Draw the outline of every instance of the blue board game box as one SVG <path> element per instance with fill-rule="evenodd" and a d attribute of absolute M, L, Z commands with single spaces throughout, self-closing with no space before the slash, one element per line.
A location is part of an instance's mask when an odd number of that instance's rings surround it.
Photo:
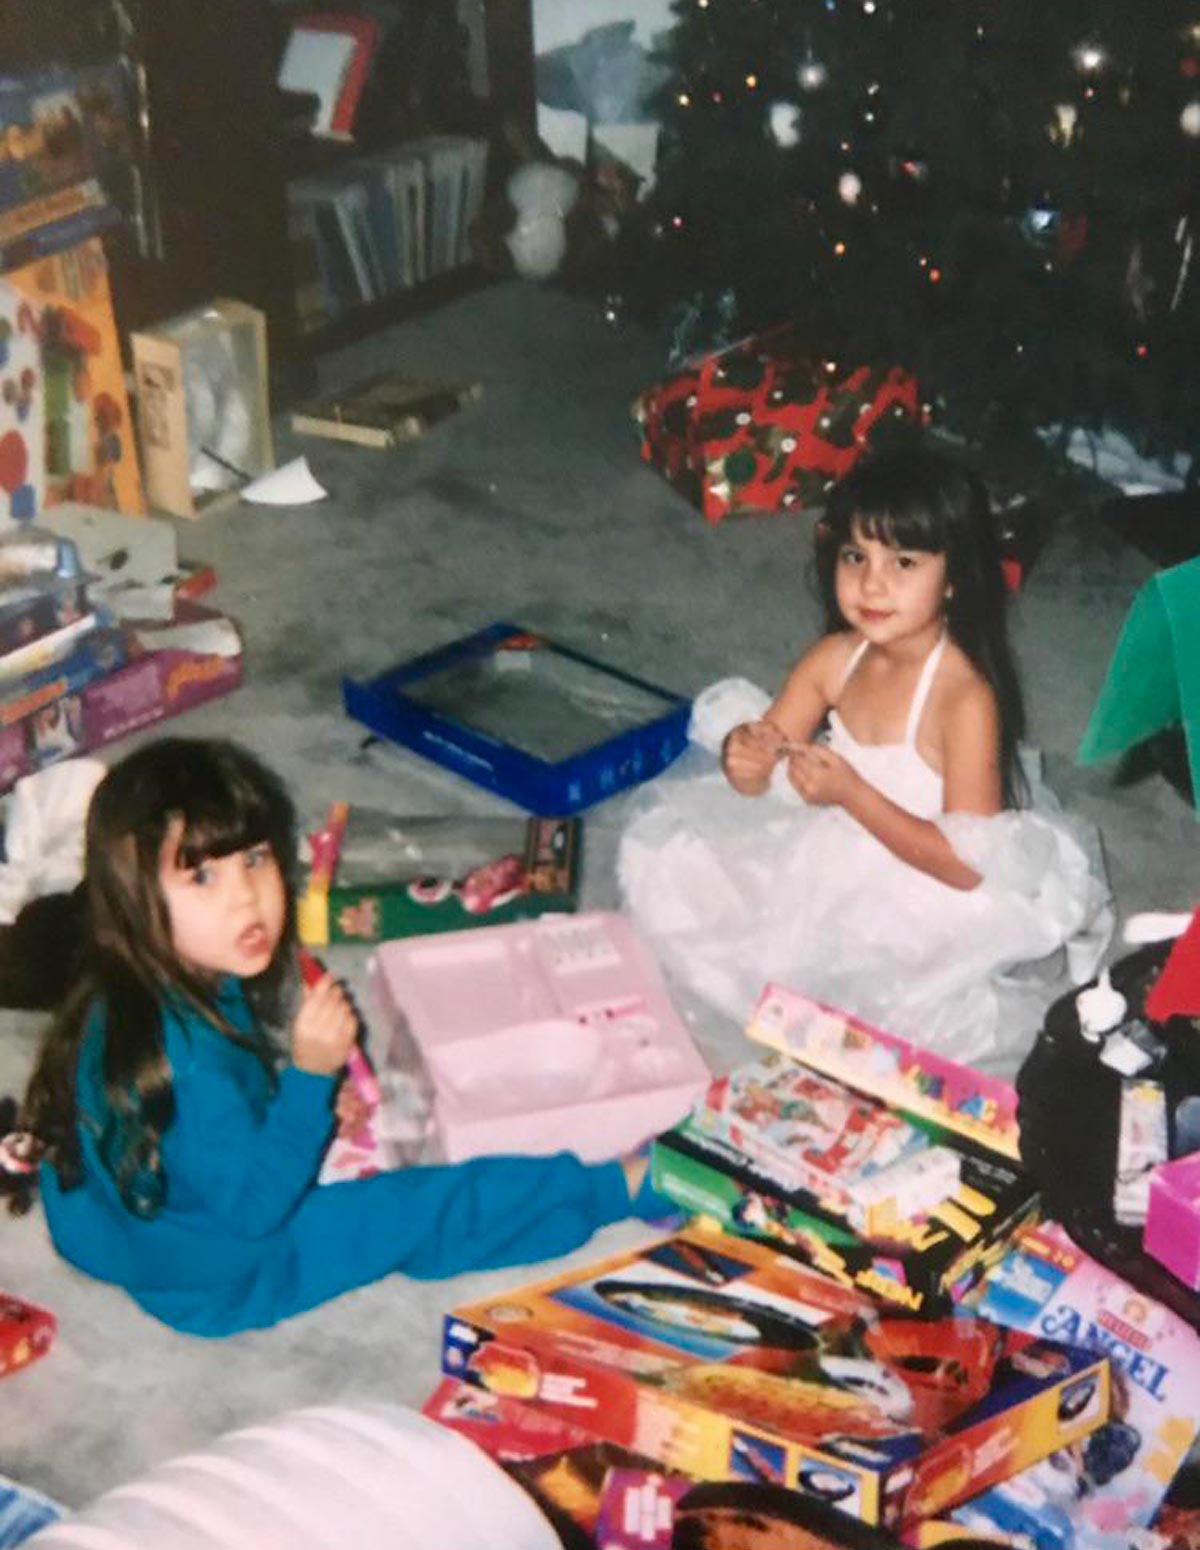
<path fill-rule="evenodd" d="M 661 773 L 685 749 L 692 702 L 684 697 L 605 665 L 517 625 L 500 622 L 368 680 L 344 679 L 343 696 L 346 712 L 376 732 L 542 816 L 567 816 Z"/>

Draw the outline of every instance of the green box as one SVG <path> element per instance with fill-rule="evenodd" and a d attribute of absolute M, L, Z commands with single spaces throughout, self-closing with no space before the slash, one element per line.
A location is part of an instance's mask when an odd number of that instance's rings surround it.
<path fill-rule="evenodd" d="M 576 910 L 582 863 L 583 827 L 579 818 L 473 817 L 398 817 L 362 808 L 350 808 L 332 881 L 327 887 L 314 877 L 299 904 L 298 921 L 301 940 L 315 947 L 336 943 L 371 943 L 411 936 L 503 924 L 552 912 Z"/>
<path fill-rule="evenodd" d="M 962 1157 L 961 1184 L 948 1203 L 923 1220 L 912 1222 L 908 1243 L 874 1243 L 855 1233 L 845 1220 L 819 1206 L 811 1194 L 787 1189 L 722 1139 L 707 1133 L 689 1119 L 654 1142 L 652 1161 L 654 1186 L 691 1213 L 712 1218 L 726 1230 L 763 1241 L 795 1255 L 844 1285 L 865 1291 L 886 1303 L 918 1314 L 940 1313 L 963 1296 L 1001 1256 L 1017 1229 L 1036 1218 L 1038 1198 L 1034 1183 L 1015 1163 L 940 1132 L 938 1142 L 956 1149 Z"/>

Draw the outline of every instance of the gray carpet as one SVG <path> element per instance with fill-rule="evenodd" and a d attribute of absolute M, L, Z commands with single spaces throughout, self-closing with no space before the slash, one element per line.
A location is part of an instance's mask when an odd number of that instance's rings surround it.
<path fill-rule="evenodd" d="M 180 527 L 182 553 L 218 567 L 220 604 L 242 622 L 248 649 L 244 689 L 176 723 L 177 731 L 234 734 L 268 757 L 290 781 L 305 812 L 316 817 L 334 795 L 408 812 L 501 811 L 505 804 L 411 756 L 389 749 L 362 750 L 360 730 L 340 714 L 339 679 L 345 670 L 364 675 L 500 617 L 526 623 L 617 665 L 687 693 L 732 672 L 772 687 L 817 628 L 818 612 L 806 578 L 809 520 L 803 514 L 709 526 L 639 461 L 628 400 L 662 370 L 656 341 L 629 329 L 612 329 L 584 302 L 515 284 L 475 294 L 431 316 L 394 329 L 323 363 L 322 386 L 339 387 L 380 368 L 482 377 L 486 396 L 421 442 L 388 454 L 279 432 L 280 461 L 303 449 L 332 498 L 308 509 L 238 507 Z M 1 1226 L 0 1287 L 52 1308 L 61 1322 L 51 1355 L 0 1387 L 0 1469 L 73 1505 L 225 1430 L 303 1403 L 356 1396 L 419 1402 L 437 1380 L 440 1315 L 449 1304 L 520 1279 L 519 1271 L 423 1286 L 394 1278 L 271 1331 L 208 1344 L 173 1334 L 145 1317 L 119 1292 L 89 1282 L 56 1260 L 38 1214 Z M 1160 776 L 1134 789 L 1116 789 L 1109 770 L 1078 772 L 1071 762 L 1126 608 L 1151 565 L 1083 513 L 1065 514 L 1014 610 L 1014 632 L 1028 695 L 1032 740 L 1046 752 L 1048 777 L 1066 803 L 1100 825 L 1120 911 L 1188 907 L 1195 901 L 1195 818 Z M 585 906 L 616 904 L 611 860 L 626 798 L 616 798 L 589 815 Z M 0 1094 L 22 1086 L 36 1037 L 37 1019 L 0 1013 Z M 713 1065 L 728 1066 L 738 1053 L 738 1031 L 680 998 Z M 609 1230 L 578 1258 L 583 1261 L 633 1242 L 641 1230 L 629 1224 Z M 361 986 L 365 954 L 344 948 L 329 954 L 335 967 Z"/>

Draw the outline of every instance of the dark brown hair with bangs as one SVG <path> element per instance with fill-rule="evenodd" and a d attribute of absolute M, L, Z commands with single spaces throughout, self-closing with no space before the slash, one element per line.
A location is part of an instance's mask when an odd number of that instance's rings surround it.
<path fill-rule="evenodd" d="M 144 746 L 113 767 L 96 790 L 88 815 L 85 866 L 85 921 L 81 971 L 47 1034 L 25 1097 L 21 1121 L 68 1189 L 80 1181 L 81 1168 L 75 1081 L 80 1050 L 94 1010 L 102 1011 L 105 1022 L 103 1078 L 107 1103 L 116 1123 L 108 1128 L 100 1146 L 127 1206 L 137 1215 L 153 1215 L 164 1195 L 158 1148 L 175 1115 L 171 1075 L 165 1056 L 161 1012 L 165 1000 L 181 1001 L 268 1063 L 265 1044 L 249 1042 L 222 1017 L 215 1002 L 216 984 L 184 965 L 174 950 L 158 873 L 164 846 L 173 828 L 179 826 L 178 861 L 187 867 L 266 842 L 283 873 L 287 906 L 281 942 L 267 970 L 244 987 L 259 1020 L 275 1020 L 295 946 L 295 814 L 281 781 L 249 752 L 227 741 L 169 738 Z"/>
<path fill-rule="evenodd" d="M 946 630 L 992 689 L 999 710 L 1001 772 L 1006 805 L 1017 806 L 1025 795 L 1017 751 L 1024 728 L 1023 700 L 1007 632 L 1007 600 L 998 535 L 985 485 L 970 469 L 936 451 L 918 446 L 882 451 L 863 459 L 833 490 L 815 532 L 817 576 L 829 631 L 848 629 L 837 603 L 836 574 L 839 551 L 858 535 L 899 548 L 945 555 L 948 590 Z"/>

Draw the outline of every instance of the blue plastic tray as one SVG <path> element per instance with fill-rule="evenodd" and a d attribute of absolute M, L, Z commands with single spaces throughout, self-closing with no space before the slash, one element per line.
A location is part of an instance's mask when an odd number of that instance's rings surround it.
<path fill-rule="evenodd" d="M 541 816 L 568 816 L 649 778 L 666 768 L 685 748 L 691 703 L 689 699 L 605 665 L 513 623 L 500 622 L 367 680 L 343 679 L 343 699 L 347 713 L 380 734 Z"/>

